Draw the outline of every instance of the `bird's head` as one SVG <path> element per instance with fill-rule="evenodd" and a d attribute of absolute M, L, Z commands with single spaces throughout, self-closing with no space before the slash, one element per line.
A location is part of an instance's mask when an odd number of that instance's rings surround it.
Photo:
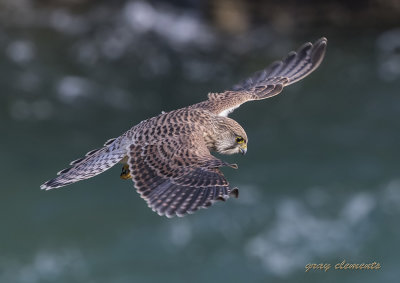
<path fill-rule="evenodd" d="M 246 133 L 242 127 L 238 123 L 232 119 L 225 117 L 218 117 L 216 127 L 216 134 L 214 147 L 216 152 L 223 154 L 234 154 L 238 153 L 245 154 L 247 150 L 248 139 Z"/>

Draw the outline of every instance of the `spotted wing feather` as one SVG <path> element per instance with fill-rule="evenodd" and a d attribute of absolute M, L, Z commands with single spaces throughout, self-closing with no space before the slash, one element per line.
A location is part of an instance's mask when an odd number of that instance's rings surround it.
<path fill-rule="evenodd" d="M 55 188 L 62 187 L 76 182 L 82 180 L 90 178 L 99 174 L 107 170 L 123 159 L 126 154 L 126 150 L 118 141 L 114 144 L 115 139 L 107 140 L 104 147 L 90 151 L 82 158 L 75 160 L 70 163 L 71 167 L 62 170 L 57 173 L 57 177 L 48 181 L 41 185 L 41 189 L 48 190 Z"/>
<path fill-rule="evenodd" d="M 295 52 L 290 52 L 284 60 L 275 62 L 263 70 L 257 72 L 249 78 L 234 86 L 231 90 L 220 93 L 210 93 L 207 101 L 194 105 L 194 107 L 198 107 L 206 109 L 220 116 L 226 116 L 231 112 L 242 104 L 248 101 L 265 99 L 276 95 L 280 93 L 284 87 L 294 83 L 302 79 L 311 73 L 321 64 L 326 50 L 327 42 L 327 38 L 321 38 L 313 44 L 311 43 L 306 43 Z"/>
<path fill-rule="evenodd" d="M 160 215 L 164 215 L 170 217 L 177 215 L 182 216 L 188 213 L 192 213 L 201 208 L 205 208 L 219 200 L 226 200 L 229 196 L 233 195 L 237 196 L 237 189 L 231 189 L 226 179 L 218 168 L 222 166 L 235 166 L 226 163 L 212 156 L 204 145 L 195 147 L 191 140 L 179 138 L 168 138 L 156 144 L 134 145 L 130 146 L 128 163 L 135 186 L 141 197 L 145 199 L 149 207 Z"/>

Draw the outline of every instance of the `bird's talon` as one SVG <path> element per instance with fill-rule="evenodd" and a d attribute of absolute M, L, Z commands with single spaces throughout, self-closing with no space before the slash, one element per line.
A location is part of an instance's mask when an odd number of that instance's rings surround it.
<path fill-rule="evenodd" d="M 229 168 L 230 167 L 234 169 L 238 169 L 238 165 L 236 164 L 229 164 Z"/>
<path fill-rule="evenodd" d="M 122 171 L 120 175 L 120 178 L 126 180 L 131 179 L 132 177 L 129 170 L 129 166 L 126 164 L 125 164 L 122 169 Z"/>
<path fill-rule="evenodd" d="M 239 192 L 238 187 L 237 189 L 236 187 L 232 189 L 230 193 L 230 195 L 236 198 L 238 198 L 239 194 Z"/>

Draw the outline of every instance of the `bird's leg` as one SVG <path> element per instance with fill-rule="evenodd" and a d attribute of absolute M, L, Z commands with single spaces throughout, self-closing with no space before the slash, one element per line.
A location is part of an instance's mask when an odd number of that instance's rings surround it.
<path fill-rule="evenodd" d="M 120 178 L 126 180 L 131 179 L 132 177 L 130 173 L 128 164 L 126 164 L 122 167 L 122 171 L 120 175 Z"/>

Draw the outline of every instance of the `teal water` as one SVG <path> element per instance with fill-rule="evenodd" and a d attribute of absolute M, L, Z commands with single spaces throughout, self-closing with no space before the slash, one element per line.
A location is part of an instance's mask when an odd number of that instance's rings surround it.
<path fill-rule="evenodd" d="M 59 10 L 41 16 L 41 20 L 28 18 L 0 29 L 0 73 L 1 187 L 0 282 L 236 282 L 394 282 L 400 275 L 398 268 L 400 200 L 399 148 L 400 134 L 400 71 L 398 29 L 371 30 L 360 33 L 318 28 L 294 37 L 283 36 L 261 27 L 242 36 L 220 36 L 217 30 L 196 16 L 182 17 L 167 8 L 163 20 L 173 19 L 178 23 L 167 30 L 159 23 L 131 22 L 127 15 L 139 7 L 126 8 L 114 11 L 115 17 L 100 9 L 78 17 Z M 286 54 L 306 41 L 313 41 L 324 35 L 329 39 L 326 58 L 320 68 L 307 79 L 285 89 L 281 95 L 264 101 L 245 104 L 230 116 L 245 128 L 249 137 L 249 149 L 246 156 L 220 157 L 239 164 L 239 170 L 223 170 L 229 182 L 240 189 L 240 197 L 187 217 L 170 219 L 160 217 L 149 209 L 133 188 L 132 182 L 119 180 L 120 167 L 116 166 L 98 177 L 48 192 L 40 191 L 39 186 L 72 161 L 139 122 L 156 114 L 198 102 L 206 98 L 207 92 L 227 89 L 238 81 Z M 307 263 L 339 263 L 345 260 L 351 263 L 380 262 L 382 269 L 374 271 L 303 271 Z"/>

